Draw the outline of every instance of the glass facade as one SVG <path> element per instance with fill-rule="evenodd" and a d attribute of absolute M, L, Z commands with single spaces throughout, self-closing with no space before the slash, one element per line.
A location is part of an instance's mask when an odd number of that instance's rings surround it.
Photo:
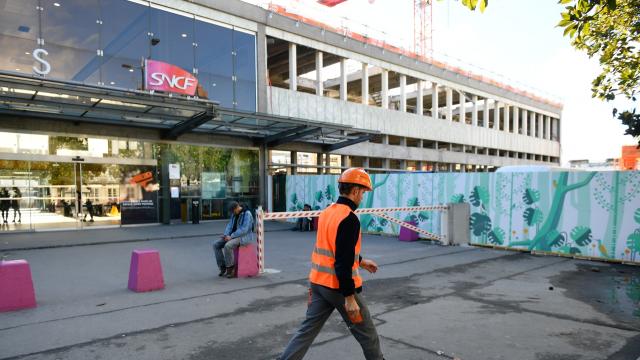
<path fill-rule="evenodd" d="M 258 151 L 179 144 L 168 144 L 139 141 L 88 137 L 54 136 L 0 132 L 0 209 L 2 230 L 26 230 L 68 228 L 80 228 L 102 225 L 157 223 L 163 218 L 163 211 L 170 211 L 169 218 L 176 222 L 192 220 L 191 200 L 201 200 L 201 205 L 196 216 L 203 220 L 226 218 L 228 201 L 241 201 L 255 208 L 258 200 Z M 172 165 L 168 182 L 163 180 L 162 161 Z M 170 196 L 168 209 L 161 207 L 164 189 Z"/>
<path fill-rule="evenodd" d="M 150 59 L 166 62 L 180 67 L 196 76 L 201 87 L 198 96 L 219 102 L 224 107 L 250 111 L 256 111 L 256 64 L 255 35 L 242 30 L 193 15 L 139 2 L 123 0 L 3 0 L 0 15 L 0 70 L 39 75 L 49 78 L 130 89 L 143 89 L 143 59 Z"/>

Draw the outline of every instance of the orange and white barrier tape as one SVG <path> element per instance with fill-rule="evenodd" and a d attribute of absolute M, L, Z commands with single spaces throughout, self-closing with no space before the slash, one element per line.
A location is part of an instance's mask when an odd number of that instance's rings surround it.
<path fill-rule="evenodd" d="M 406 228 L 417 232 L 426 236 L 431 239 L 446 242 L 446 235 L 438 235 L 427 231 L 403 221 L 387 215 L 388 213 L 399 212 L 432 211 L 448 211 L 448 205 L 433 205 L 431 206 L 401 207 L 393 208 L 372 208 L 358 209 L 354 211 L 357 214 L 369 214 L 378 216 Z M 319 217 L 323 210 L 309 211 L 279 212 L 265 213 L 260 206 L 257 212 L 257 224 L 256 229 L 257 233 L 258 253 L 259 268 L 260 273 L 264 273 L 264 220 L 274 220 L 291 219 L 305 217 Z"/>

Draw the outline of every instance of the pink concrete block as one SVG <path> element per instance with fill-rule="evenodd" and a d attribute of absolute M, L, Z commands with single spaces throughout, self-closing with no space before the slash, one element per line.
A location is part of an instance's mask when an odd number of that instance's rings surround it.
<path fill-rule="evenodd" d="M 401 241 L 414 241 L 418 240 L 419 237 L 418 233 L 412 230 L 403 227 L 400 228 L 399 239 Z M 408 221 L 410 222 L 405 222 L 409 224 L 410 224 L 417 227 L 417 223 L 414 221 Z"/>
<path fill-rule="evenodd" d="M 257 276 L 259 271 L 258 261 L 257 256 L 257 243 L 251 243 L 247 245 L 241 246 L 234 250 L 234 254 L 236 259 L 236 270 L 235 272 L 237 277 L 250 277 Z"/>
<path fill-rule="evenodd" d="M 162 269 L 159 252 L 153 249 L 138 249 L 132 251 L 128 287 L 129 289 L 136 292 L 144 292 L 164 289 L 164 281 Z"/>
<path fill-rule="evenodd" d="M 35 293 L 29 263 L 25 260 L 14 260 L 10 261 L 0 261 L 0 312 L 3 312 L 36 307 Z"/>

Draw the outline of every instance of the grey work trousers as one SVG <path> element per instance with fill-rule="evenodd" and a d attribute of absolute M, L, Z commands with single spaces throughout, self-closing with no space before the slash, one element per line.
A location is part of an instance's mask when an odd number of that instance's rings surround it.
<path fill-rule="evenodd" d="M 378 334 L 367 307 L 364 303 L 362 297 L 358 294 L 355 295 L 364 322 L 357 324 L 351 323 L 345 309 L 345 298 L 340 292 L 319 285 L 311 284 L 311 296 L 310 303 L 307 309 L 306 318 L 289 342 L 279 360 L 297 360 L 302 359 L 325 323 L 332 313 L 334 309 L 338 310 L 343 319 L 347 324 L 352 334 L 361 345 L 364 355 L 367 360 L 383 360 Z"/>
<path fill-rule="evenodd" d="M 220 269 L 227 267 L 231 267 L 235 266 L 234 251 L 232 251 L 240 245 L 240 238 L 236 238 L 225 242 L 222 238 L 214 242 L 213 245 L 215 255 L 217 264 Z"/>

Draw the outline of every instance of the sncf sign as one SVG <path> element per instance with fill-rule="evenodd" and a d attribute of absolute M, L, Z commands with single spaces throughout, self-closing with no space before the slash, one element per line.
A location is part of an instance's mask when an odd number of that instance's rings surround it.
<path fill-rule="evenodd" d="M 179 67 L 163 62 L 147 59 L 145 62 L 145 90 L 155 90 L 194 96 L 196 93 L 198 82 L 197 78 L 190 73 Z"/>

